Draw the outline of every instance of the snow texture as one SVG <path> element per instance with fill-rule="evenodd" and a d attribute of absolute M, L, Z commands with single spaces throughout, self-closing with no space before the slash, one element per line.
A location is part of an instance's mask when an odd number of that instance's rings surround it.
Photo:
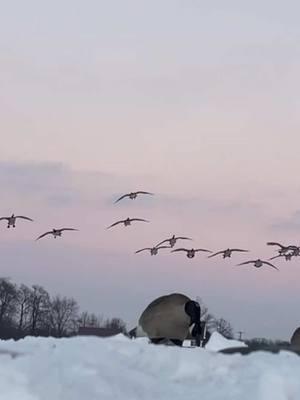
<path fill-rule="evenodd" d="M 149 344 L 142 340 L 132 340 L 120 335 L 113 338 L 77 337 L 69 339 L 37 338 L 29 337 L 19 341 L 0 341 L 0 400 L 184 400 L 300 400 L 300 356 L 286 351 L 275 354 L 263 352 L 255 352 L 245 356 L 239 354 L 227 355 L 199 348 L 181 348 L 170 346 L 157 346 Z M 8 352 L 14 352 L 13 358 Z"/>
<path fill-rule="evenodd" d="M 205 349 L 212 351 L 217 351 L 229 348 L 240 347 L 247 347 L 247 346 L 244 342 L 236 340 L 232 340 L 224 338 L 222 335 L 217 332 L 213 332 L 210 338 L 205 347 Z"/>

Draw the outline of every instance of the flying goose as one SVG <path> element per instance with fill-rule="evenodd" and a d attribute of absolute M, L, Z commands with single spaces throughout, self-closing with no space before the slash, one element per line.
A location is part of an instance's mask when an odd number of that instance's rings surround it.
<path fill-rule="evenodd" d="M 53 236 L 56 240 L 56 237 L 61 237 L 63 231 L 78 231 L 78 229 L 70 228 L 63 228 L 59 229 L 52 229 L 52 231 L 50 231 L 46 232 L 39 236 L 36 240 L 38 240 L 48 235 L 53 235 Z"/>
<path fill-rule="evenodd" d="M 198 252 L 208 252 L 212 253 L 211 252 L 210 250 L 202 249 L 193 249 L 193 248 L 191 249 L 180 248 L 170 251 L 173 252 L 185 251 L 188 254 L 186 254 L 188 258 L 194 258 L 197 251 Z"/>
<path fill-rule="evenodd" d="M 156 247 L 148 248 L 144 248 L 139 250 L 134 253 L 137 254 L 144 251 L 149 250 L 152 257 L 153 256 L 158 254 L 158 250 L 166 248 L 172 248 L 169 246 L 154 246 Z"/>
<path fill-rule="evenodd" d="M 7 217 L 1 217 L 0 220 L 7 220 L 8 222 L 7 228 L 10 228 L 11 225 L 14 229 L 15 228 L 16 220 L 18 219 L 22 219 L 27 220 L 32 222 L 34 220 L 30 218 L 25 216 L 15 216 L 13 213 L 11 216 Z"/>
<path fill-rule="evenodd" d="M 217 252 L 207 257 L 210 258 L 211 258 L 221 254 L 223 254 L 223 258 L 230 258 L 232 254 L 232 252 L 248 252 L 248 250 L 238 249 L 232 249 L 228 248 L 228 249 Z"/>
<path fill-rule="evenodd" d="M 144 219 L 138 218 L 126 218 L 128 219 L 118 221 L 114 223 L 108 227 L 106 228 L 109 229 L 119 224 L 124 224 L 125 227 L 131 225 L 131 222 L 136 221 L 147 222 L 151 222 L 149 221 Z"/>
<path fill-rule="evenodd" d="M 173 248 L 175 245 L 178 239 L 179 240 L 192 240 L 191 238 L 187 237 L 179 237 L 181 236 L 176 237 L 174 234 L 171 238 L 166 239 L 162 241 L 158 244 L 156 245 L 159 246 L 163 244 L 163 243 L 167 243 L 167 242 L 169 243 L 171 248 Z"/>
<path fill-rule="evenodd" d="M 259 268 L 263 266 L 264 264 L 268 265 L 277 270 L 278 270 L 278 268 L 272 264 L 266 261 L 260 260 L 262 259 L 258 259 L 256 260 L 252 260 L 248 261 L 238 264 L 238 266 L 240 266 L 250 264 L 254 264 L 254 267 Z"/>
<path fill-rule="evenodd" d="M 115 201 L 115 204 L 123 199 L 127 197 L 132 200 L 136 199 L 138 195 L 145 194 L 150 195 L 154 195 L 154 194 L 149 192 L 143 191 L 138 191 L 134 192 L 131 192 L 123 195 Z"/>
<path fill-rule="evenodd" d="M 267 242 L 267 245 L 272 246 L 278 246 L 280 247 L 278 251 L 280 255 L 281 254 L 284 254 L 290 250 L 293 250 L 298 247 L 293 245 L 285 246 L 277 242 Z"/>

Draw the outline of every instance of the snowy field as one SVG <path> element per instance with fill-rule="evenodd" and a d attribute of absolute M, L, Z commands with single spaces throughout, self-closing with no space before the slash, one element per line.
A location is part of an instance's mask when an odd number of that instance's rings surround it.
<path fill-rule="evenodd" d="M 276 354 L 259 352 L 244 356 L 239 354 L 226 355 L 215 352 L 213 342 L 210 343 L 210 350 L 197 348 L 183 348 L 149 345 L 145 339 L 130 340 L 122 336 L 105 339 L 91 337 L 79 337 L 68 339 L 27 338 L 19 341 L 0 341 L 0 400 L 7 400 L 171 400 L 300 400 L 300 356 L 287 352 Z M 214 337 L 215 349 L 222 344 L 219 337 Z M 14 352 L 20 355 L 13 357 L 5 352 Z"/>

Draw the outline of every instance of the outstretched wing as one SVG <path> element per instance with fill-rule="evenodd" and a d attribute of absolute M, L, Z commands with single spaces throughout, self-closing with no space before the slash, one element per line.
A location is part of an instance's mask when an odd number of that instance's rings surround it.
<path fill-rule="evenodd" d="M 275 259 L 279 257 L 283 257 L 283 256 L 279 254 L 279 255 L 274 256 L 268 259 L 271 260 Z"/>
<path fill-rule="evenodd" d="M 171 251 L 172 252 L 176 252 L 183 251 L 187 252 L 190 250 L 183 248 L 178 248 Z"/>
<path fill-rule="evenodd" d="M 207 257 L 210 258 L 211 258 L 224 253 L 224 250 L 217 252 Z"/>
<path fill-rule="evenodd" d="M 255 263 L 256 260 L 252 260 L 244 262 L 243 262 L 236 265 L 239 266 L 249 264 Z"/>
<path fill-rule="evenodd" d="M 193 250 L 196 252 L 207 252 L 212 253 L 212 251 L 205 249 L 198 248 L 198 249 Z"/>
<path fill-rule="evenodd" d="M 144 219 L 138 218 L 133 218 L 129 220 L 132 221 L 136 221 L 147 222 L 151 222 L 149 221 Z"/>
<path fill-rule="evenodd" d="M 119 224 L 124 223 L 124 220 L 119 220 L 121 221 L 118 221 L 114 223 L 105 229 L 107 229 L 111 228 Z"/>
<path fill-rule="evenodd" d="M 115 204 L 125 198 L 129 196 L 131 194 L 125 194 L 123 195 L 114 202 L 114 204 Z"/>
<path fill-rule="evenodd" d="M 50 234 L 54 234 L 53 233 L 52 231 L 47 231 L 49 232 L 46 232 L 39 236 L 36 240 L 36 241 Z"/>
<path fill-rule="evenodd" d="M 9 217 L 2 217 L 1 216 L 0 221 L 3 220 L 9 220 Z"/>
<path fill-rule="evenodd" d="M 171 248 L 171 246 L 154 246 L 159 250 L 160 249 Z"/>
<path fill-rule="evenodd" d="M 182 237 L 178 236 L 180 237 L 176 237 L 176 240 L 192 240 L 192 238 L 186 237 Z"/>
<path fill-rule="evenodd" d="M 279 269 L 274 265 L 273 264 L 266 261 L 262 261 L 264 265 L 265 264 L 268 265 L 275 269 L 279 271 Z"/>
<path fill-rule="evenodd" d="M 58 230 L 62 232 L 65 231 L 78 231 L 78 229 L 72 228 L 62 228 Z"/>
<path fill-rule="evenodd" d="M 142 249 L 141 249 L 135 252 L 135 254 L 137 254 L 144 251 L 149 250 L 150 252 L 151 248 L 144 248 Z"/>
<path fill-rule="evenodd" d="M 272 246 L 278 246 L 283 249 L 284 248 L 286 248 L 284 246 L 277 242 L 267 242 L 267 245 Z"/>
<path fill-rule="evenodd" d="M 15 216 L 15 218 L 18 218 L 26 220 L 33 222 L 33 219 L 30 218 L 25 216 Z"/>
<path fill-rule="evenodd" d="M 155 247 L 159 247 L 161 245 L 170 241 L 170 239 L 166 239 L 162 241 L 155 246 Z"/>
<path fill-rule="evenodd" d="M 136 195 L 141 194 L 154 195 L 153 193 L 145 191 L 138 191 L 134 193 L 138 194 Z"/>
<path fill-rule="evenodd" d="M 249 250 L 239 249 L 230 249 L 231 252 L 249 252 Z"/>

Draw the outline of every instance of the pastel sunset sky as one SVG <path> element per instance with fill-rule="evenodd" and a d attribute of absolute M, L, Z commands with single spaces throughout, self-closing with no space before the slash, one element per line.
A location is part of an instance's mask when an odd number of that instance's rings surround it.
<path fill-rule="evenodd" d="M 36 222 L 19 221 L 16 230 L 7 230 L 3 221 L 0 232 L 1 276 L 10 276 L 14 282 L 43 285 L 50 293 L 75 297 L 83 310 L 123 318 L 131 328 L 145 306 L 157 296 L 176 291 L 195 297 L 200 296 L 215 315 L 230 320 L 236 331 L 243 330 L 246 337 L 261 336 L 289 339 L 294 329 L 300 325 L 300 261 L 276 261 L 279 272 L 269 268 L 236 267 L 237 263 L 250 259 L 271 257 L 276 249 L 265 246 L 269 240 L 300 245 L 300 95 L 300 3 L 295 1 L 242 1 L 159 0 L 88 0 L 12 1 L 2 3 L 0 19 L 0 124 L 1 140 L 0 153 L 1 215 L 14 213 L 31 216 Z M 247 255 L 235 255 L 230 260 L 209 259 L 201 253 L 190 261 L 182 254 L 161 253 L 156 257 L 133 253 L 139 248 L 153 245 L 174 233 L 192 237 L 191 246 L 219 250 L 229 247 L 242 247 L 252 251 Z M 37 236 L 47 230 L 62 226 L 70 226 L 80 229 L 54 241 L 51 237 L 35 242 Z M 149 219 L 151 223 L 105 230 L 112 222 L 129 216 Z M 112 204 L 118 196 L 131 190 L 149 190 L 156 195 Z"/>

